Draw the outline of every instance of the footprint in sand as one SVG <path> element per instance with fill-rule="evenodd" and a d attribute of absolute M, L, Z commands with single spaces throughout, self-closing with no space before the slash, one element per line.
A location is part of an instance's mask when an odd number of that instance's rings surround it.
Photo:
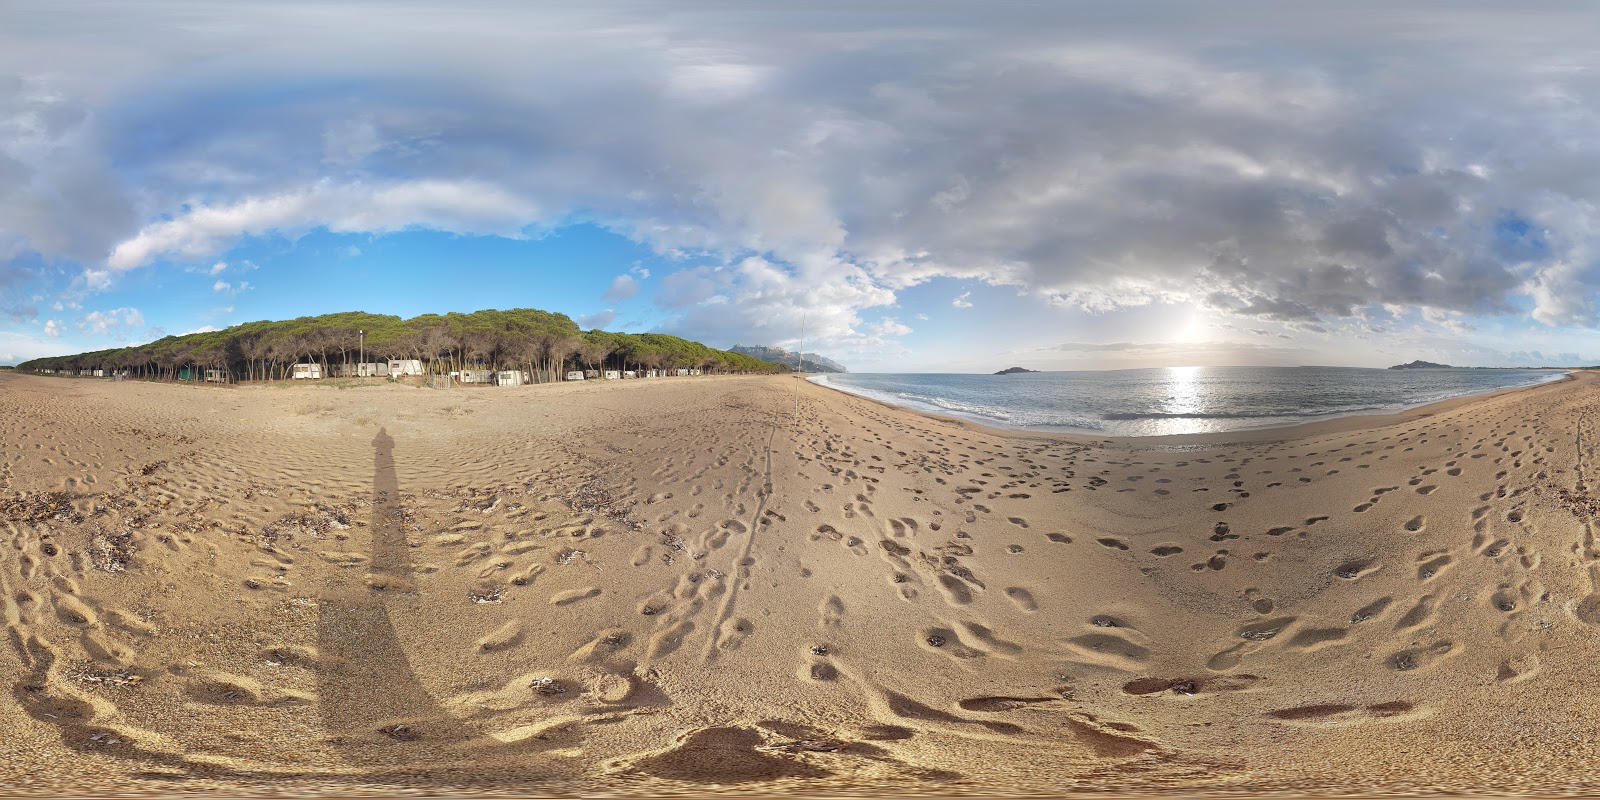
<path fill-rule="evenodd" d="M 1430 646 L 1402 650 L 1389 657 L 1386 662 L 1391 669 L 1400 672 L 1409 672 L 1430 669 L 1440 661 L 1454 653 L 1456 649 L 1451 641 L 1440 641 Z"/>
<path fill-rule="evenodd" d="M 1421 598 L 1406 612 L 1396 624 L 1394 630 L 1399 631 L 1418 627 L 1430 621 L 1434 615 L 1436 607 L 1436 598 L 1432 594 Z"/>
<path fill-rule="evenodd" d="M 754 631 L 754 625 L 750 620 L 740 617 L 725 620 L 720 627 L 717 642 L 717 647 L 724 650 L 733 650 L 741 646 L 744 642 Z"/>
<path fill-rule="evenodd" d="M 550 598 L 550 604 L 557 606 L 567 606 L 600 595 L 603 591 L 597 587 L 584 587 L 560 592 Z"/>
<path fill-rule="evenodd" d="M 521 641 L 523 634 L 521 624 L 515 619 L 504 624 L 475 642 L 475 648 L 478 652 L 487 653 L 506 649 L 515 645 Z"/>
<path fill-rule="evenodd" d="M 844 603 L 838 596 L 829 596 L 821 604 L 819 608 L 819 627 L 834 627 L 841 624 L 845 611 Z"/>
<path fill-rule="evenodd" d="M 1038 610 L 1038 606 L 1031 592 L 1019 587 L 1009 587 L 1004 590 L 1008 598 L 1023 612 L 1030 613 Z"/>
<path fill-rule="evenodd" d="M 1375 618 L 1383 613 L 1392 603 L 1392 597 L 1383 597 L 1364 606 L 1353 613 L 1350 619 L 1351 624 L 1359 624 Z"/>

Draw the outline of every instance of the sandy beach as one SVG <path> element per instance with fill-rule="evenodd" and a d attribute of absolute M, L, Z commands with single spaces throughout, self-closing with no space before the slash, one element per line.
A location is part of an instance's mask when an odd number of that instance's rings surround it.
<path fill-rule="evenodd" d="M 785 377 L 725 377 L 446 390 L 391 385 L 203 387 L 0 374 L 0 608 L 9 641 L 0 651 L 0 783 L 8 794 L 222 792 L 745 794 L 909 794 L 1559 792 L 1600 791 L 1591 762 L 1600 725 L 1589 690 L 1600 678 L 1600 550 L 1592 526 L 1599 383 L 1593 374 L 1381 416 L 1235 434 L 1116 441 L 1005 431 L 914 413 Z"/>

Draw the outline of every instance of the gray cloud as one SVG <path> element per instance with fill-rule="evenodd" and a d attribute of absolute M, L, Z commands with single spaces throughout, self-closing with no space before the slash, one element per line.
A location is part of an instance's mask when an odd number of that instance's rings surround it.
<path fill-rule="evenodd" d="M 607 309 L 588 315 L 579 315 L 576 320 L 580 327 L 587 329 L 602 329 L 609 325 L 616 317 L 615 311 L 611 309 Z"/>
<path fill-rule="evenodd" d="M 397 230 L 415 224 L 464 233 L 528 236 L 584 216 L 666 252 L 697 254 L 653 289 L 673 331 L 756 341 L 809 320 L 817 336 L 842 343 L 874 340 L 862 312 L 891 305 L 901 290 L 938 277 L 1015 285 L 1064 307 L 1095 310 L 1175 300 L 1315 330 L 1332 318 L 1380 324 L 1384 305 L 1462 314 L 1531 316 L 1551 326 L 1600 324 L 1593 210 L 1600 201 L 1600 76 L 1590 38 L 1599 21 L 1591 8 L 1555 3 L 1474 3 L 1395 9 L 1390 4 L 1174 3 L 922 3 L 885 5 L 876 24 L 809 6 L 749 8 L 710 0 L 642 13 L 633 3 L 528 9 L 520 4 L 404 4 L 405 14 L 326 4 L 102 4 L 63 15 L 53 3 L 14 4 L 0 42 L 0 252 L 84 263 L 84 291 L 161 260 L 208 263 L 244 234 Z"/>

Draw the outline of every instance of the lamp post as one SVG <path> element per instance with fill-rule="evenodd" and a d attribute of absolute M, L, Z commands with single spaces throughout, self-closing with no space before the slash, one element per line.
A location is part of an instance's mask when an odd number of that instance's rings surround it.
<path fill-rule="evenodd" d="M 359 341 L 358 352 L 358 365 L 357 367 L 358 377 L 364 377 L 364 330 L 358 330 Z"/>

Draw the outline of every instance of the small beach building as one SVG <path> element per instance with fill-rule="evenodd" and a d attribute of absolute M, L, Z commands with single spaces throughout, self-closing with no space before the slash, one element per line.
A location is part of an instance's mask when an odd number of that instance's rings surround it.
<path fill-rule="evenodd" d="M 468 369 L 466 370 L 461 370 L 458 377 L 459 381 L 464 384 L 481 384 L 492 385 L 495 381 L 495 375 L 493 371 L 485 369 Z"/>
<path fill-rule="evenodd" d="M 291 375 L 292 379 L 320 379 L 323 377 L 321 365 L 316 363 L 300 363 L 292 366 Z"/>
<path fill-rule="evenodd" d="M 219 369 L 207 369 L 205 372 L 205 381 L 216 383 L 228 383 L 228 375 L 227 371 Z"/>
<path fill-rule="evenodd" d="M 422 363 L 419 359 L 392 359 L 387 362 L 388 366 L 388 373 L 391 377 L 408 376 L 419 376 L 424 374 Z"/>
<path fill-rule="evenodd" d="M 585 379 L 584 371 L 573 370 L 566 373 L 566 381 L 581 381 Z"/>

